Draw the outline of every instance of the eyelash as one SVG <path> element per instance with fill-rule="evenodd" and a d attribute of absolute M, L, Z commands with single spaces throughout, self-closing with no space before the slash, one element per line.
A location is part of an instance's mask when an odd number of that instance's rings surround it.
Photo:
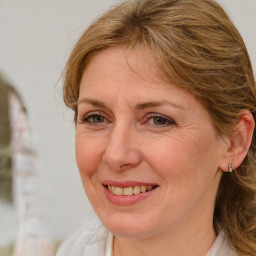
<path fill-rule="evenodd" d="M 88 113 L 81 119 L 80 123 L 87 123 L 87 124 L 96 126 L 108 122 L 108 120 L 105 116 L 100 113 Z M 151 122 L 150 121 L 150 120 L 154 121 L 154 118 L 157 118 L 164 122 L 163 124 L 154 124 L 156 123 L 149 124 L 155 127 L 164 127 L 176 124 L 174 120 L 163 115 L 155 113 L 148 113 L 150 114 L 146 115 L 146 120 L 141 123 L 144 124 Z M 94 118 L 100 118 L 104 120 L 100 121 L 99 123 L 89 119 L 93 119 Z"/>

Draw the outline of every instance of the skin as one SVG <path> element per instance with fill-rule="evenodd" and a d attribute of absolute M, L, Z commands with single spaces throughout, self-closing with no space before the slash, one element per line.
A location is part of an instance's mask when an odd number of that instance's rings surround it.
<path fill-rule="evenodd" d="M 154 65 L 149 62 L 135 50 L 127 53 L 121 46 L 104 50 L 95 55 L 86 68 L 81 81 L 78 108 L 78 119 L 76 131 L 76 154 L 77 162 L 84 187 L 90 201 L 105 227 L 115 234 L 114 255 L 177 255 L 204 256 L 212 245 L 216 237 L 212 223 L 215 199 L 222 172 L 219 167 L 228 166 L 227 153 L 230 143 L 218 135 L 211 122 L 209 115 L 200 102 L 189 93 L 166 82 L 162 79 Z M 103 184 L 107 180 L 123 183 L 129 181 L 154 184 L 158 186 L 145 198 L 131 205 L 119 205 L 109 201 L 106 195 Z"/>

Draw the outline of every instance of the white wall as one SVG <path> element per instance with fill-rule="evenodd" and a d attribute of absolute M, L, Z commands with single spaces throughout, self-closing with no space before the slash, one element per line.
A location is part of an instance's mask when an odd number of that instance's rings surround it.
<path fill-rule="evenodd" d="M 38 152 L 39 198 L 40 216 L 44 222 L 50 234 L 56 239 L 62 238 L 67 233 L 89 220 L 93 216 L 93 212 L 84 194 L 75 162 L 74 149 L 74 127 L 72 123 L 72 114 L 64 107 L 61 97 L 61 81 L 58 80 L 72 46 L 85 27 L 96 17 L 111 5 L 120 1 L 117 0 L 99 0 L 93 1 L 83 0 L 0 0 L 0 70 L 5 73 L 11 82 L 20 90 L 29 111 L 29 120 L 33 134 L 34 144 Z M 218 0 L 224 6 L 237 26 L 245 40 L 256 72 L 256 21 L 255 17 L 256 9 L 256 0 Z"/>

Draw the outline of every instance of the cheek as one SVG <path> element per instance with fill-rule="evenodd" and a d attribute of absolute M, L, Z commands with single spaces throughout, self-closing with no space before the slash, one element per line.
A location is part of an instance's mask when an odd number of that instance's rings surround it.
<path fill-rule="evenodd" d="M 76 159 L 80 174 L 82 178 L 84 177 L 93 175 L 97 169 L 102 157 L 101 154 L 102 145 L 100 145 L 100 142 L 95 139 L 90 139 L 83 135 L 77 135 L 76 138 Z"/>
<path fill-rule="evenodd" d="M 101 185 L 99 182 L 99 166 L 102 161 L 101 150 L 103 148 L 99 141 L 94 138 L 93 140 L 83 135 L 76 135 L 76 159 L 84 189 L 90 202 L 92 206 L 96 209 L 100 207 L 99 203 L 102 199 L 97 191 Z"/>
<path fill-rule="evenodd" d="M 198 148 L 189 141 L 184 139 L 184 140 L 173 138 L 163 138 L 163 140 L 154 145 L 154 149 L 150 148 L 144 149 L 148 151 L 147 158 L 150 163 L 155 167 L 154 169 L 160 172 L 162 171 L 164 175 L 175 173 L 176 175 L 181 173 L 182 170 L 187 170 L 187 169 L 191 163 L 197 161 Z"/>
<path fill-rule="evenodd" d="M 163 197 L 159 201 L 161 205 L 165 205 L 167 209 L 166 212 L 166 218 L 168 219 L 169 212 L 173 212 L 173 219 L 177 218 L 197 205 L 200 205 L 200 202 L 206 202 L 204 198 L 208 198 L 210 202 L 213 202 L 216 188 L 216 184 L 217 158 L 213 154 L 215 146 L 209 146 L 204 140 L 196 141 L 187 138 L 183 140 L 179 139 L 180 140 L 175 139 L 171 141 L 162 143 L 161 146 L 155 148 L 154 152 L 148 150 L 148 158 L 153 168 L 161 178 L 162 182 L 161 184 L 163 189 Z"/>
<path fill-rule="evenodd" d="M 154 150 L 148 150 L 147 159 L 160 176 L 166 180 L 166 182 L 171 182 L 175 187 L 179 188 L 185 186 L 193 180 L 202 179 L 207 178 L 212 169 L 212 175 L 218 167 L 218 162 L 217 155 L 215 151 L 214 140 L 208 141 L 212 136 L 208 135 L 204 136 L 200 136 L 200 139 L 195 136 L 194 137 L 186 135 L 180 136 L 177 138 L 174 137 L 170 138 L 166 138 L 158 142 L 154 148 Z"/>

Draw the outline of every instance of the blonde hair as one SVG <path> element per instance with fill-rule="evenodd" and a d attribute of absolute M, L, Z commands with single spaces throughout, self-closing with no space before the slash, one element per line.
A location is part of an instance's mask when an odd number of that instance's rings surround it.
<path fill-rule="evenodd" d="M 234 124 L 244 108 L 249 110 L 256 121 L 256 94 L 255 83 L 251 63 L 244 43 L 239 33 L 219 4 L 211 0 L 128 0 L 115 7 L 104 14 L 89 27 L 80 38 L 72 52 L 66 66 L 64 82 L 64 100 L 67 106 L 75 110 L 75 121 L 77 117 L 77 102 L 79 95 L 79 89 L 82 73 L 94 54 L 104 49 L 118 45 L 122 45 L 129 49 L 138 48 L 144 51 L 149 50 L 153 56 L 164 79 L 192 93 L 204 106 L 208 110 L 213 124 L 220 134 L 230 135 Z M 216 200 L 213 224 L 216 232 L 224 231 L 230 244 L 232 245 L 239 255 L 256 256 L 256 181 L 255 144 L 255 133 L 252 144 L 246 157 L 243 162 L 232 174 L 224 173 L 221 180 Z"/>

